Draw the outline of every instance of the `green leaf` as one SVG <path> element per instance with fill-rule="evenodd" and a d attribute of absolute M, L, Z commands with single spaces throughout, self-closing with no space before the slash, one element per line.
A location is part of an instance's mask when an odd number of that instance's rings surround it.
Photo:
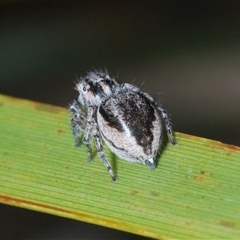
<path fill-rule="evenodd" d="M 115 170 L 118 177 L 118 183 L 113 183 L 105 168 L 96 154 L 93 162 L 88 163 L 85 147 L 75 148 L 69 122 L 69 115 L 66 109 L 45 104 L 0 95 L 0 202 L 17 206 L 79 220 L 159 239 L 190 238 L 222 238 L 235 239 L 240 237 L 240 148 L 210 140 L 180 133 L 176 133 L 177 145 L 173 146 L 168 143 L 161 155 L 157 169 L 151 170 L 145 166 L 129 163 L 115 157 L 109 150 L 105 148 L 106 154 Z"/>

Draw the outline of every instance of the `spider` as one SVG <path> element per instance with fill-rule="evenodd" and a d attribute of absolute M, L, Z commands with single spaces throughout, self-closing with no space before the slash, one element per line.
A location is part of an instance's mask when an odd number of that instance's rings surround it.
<path fill-rule="evenodd" d="M 92 161 L 92 152 L 90 144 L 91 137 L 93 137 L 97 151 L 102 161 L 114 182 L 118 180 L 110 164 L 107 159 L 102 144 L 103 140 L 111 151 L 121 158 L 133 163 L 138 163 L 146 165 L 151 168 L 156 168 L 156 157 L 163 142 L 164 131 L 166 131 L 169 141 L 175 146 L 175 141 L 171 124 L 167 112 L 160 106 L 156 100 L 147 93 L 143 92 L 138 88 L 128 83 L 119 83 L 114 77 L 110 77 L 107 71 L 95 71 L 87 72 L 87 75 L 79 80 L 75 88 L 79 93 L 78 102 L 74 100 L 69 109 L 71 116 L 71 124 L 76 146 L 80 146 L 81 142 L 81 138 L 86 147 L 88 154 L 88 161 Z"/>

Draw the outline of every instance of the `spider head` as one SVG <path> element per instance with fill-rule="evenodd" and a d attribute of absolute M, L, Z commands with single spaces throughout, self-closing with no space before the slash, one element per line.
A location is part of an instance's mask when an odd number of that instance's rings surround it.
<path fill-rule="evenodd" d="M 107 72 L 99 71 L 92 71 L 94 72 L 89 72 L 85 77 L 81 78 L 77 84 L 75 89 L 79 92 L 79 96 L 78 100 L 82 105 L 89 106 L 99 106 L 104 98 L 114 93 L 119 86 L 119 83 L 113 78 L 111 78 Z"/>

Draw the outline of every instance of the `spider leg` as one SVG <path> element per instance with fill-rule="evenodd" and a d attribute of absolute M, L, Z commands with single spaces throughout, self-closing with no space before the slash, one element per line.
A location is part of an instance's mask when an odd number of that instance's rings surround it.
<path fill-rule="evenodd" d="M 83 140 L 84 143 L 86 147 L 88 154 L 88 162 L 91 162 L 92 160 L 92 151 L 90 143 L 90 140 L 92 135 L 93 127 L 95 123 L 94 115 L 96 114 L 96 107 L 92 106 L 91 105 L 88 109 L 87 114 L 87 121 L 84 133 Z"/>
<path fill-rule="evenodd" d="M 164 109 L 163 110 L 159 104 L 157 107 L 159 111 L 160 111 L 164 121 L 166 130 L 167 132 L 168 138 L 170 142 L 174 145 L 176 144 L 175 138 L 174 137 L 172 128 L 170 120 L 167 113 Z"/>
<path fill-rule="evenodd" d="M 112 181 L 116 182 L 117 180 L 117 178 L 113 170 L 113 169 L 108 161 L 104 152 L 100 137 L 99 132 L 97 129 L 97 127 L 95 127 L 95 131 L 94 135 L 93 135 L 97 151 L 104 165 L 107 169 L 107 170 L 110 175 L 112 179 Z"/>
<path fill-rule="evenodd" d="M 86 120 L 80 108 L 78 103 L 75 101 L 73 101 L 69 108 L 69 111 L 71 115 L 71 126 L 75 141 L 75 146 L 79 147 L 81 144 L 81 139 L 80 141 L 81 134 L 83 131 Z"/>
<path fill-rule="evenodd" d="M 74 100 L 72 104 L 70 105 L 69 109 L 71 116 L 71 126 L 75 141 L 75 146 L 78 147 L 81 145 L 81 135 L 84 131 L 83 143 L 85 144 L 88 154 L 88 161 L 90 162 L 92 159 L 92 150 L 90 145 L 91 131 L 91 125 L 90 127 L 88 123 L 87 125 L 87 120 L 82 111 L 78 103 Z"/>

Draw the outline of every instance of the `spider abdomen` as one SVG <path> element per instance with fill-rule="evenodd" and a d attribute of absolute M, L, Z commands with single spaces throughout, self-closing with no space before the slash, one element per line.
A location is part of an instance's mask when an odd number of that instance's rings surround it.
<path fill-rule="evenodd" d="M 131 162 L 146 164 L 151 167 L 155 167 L 155 158 L 156 156 L 162 141 L 162 124 L 160 116 L 158 112 L 150 102 L 138 93 L 130 90 L 126 91 L 121 90 L 115 93 L 103 100 L 98 108 L 97 115 L 97 121 L 100 133 L 103 139 L 110 149 L 118 156 Z"/>

